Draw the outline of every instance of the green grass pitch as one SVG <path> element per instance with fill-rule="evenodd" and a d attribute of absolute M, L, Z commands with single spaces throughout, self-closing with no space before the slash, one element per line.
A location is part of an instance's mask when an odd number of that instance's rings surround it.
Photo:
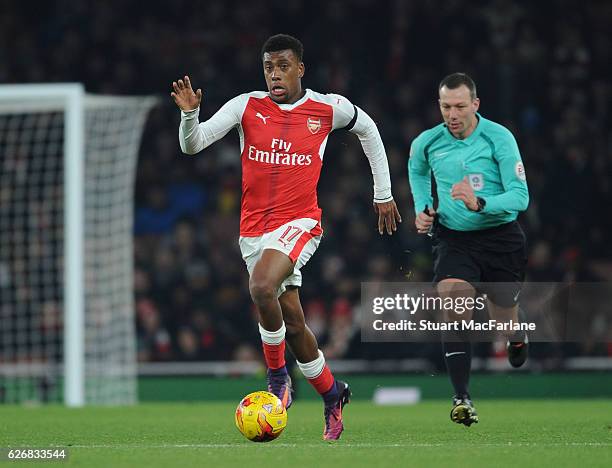
<path fill-rule="evenodd" d="M 321 439 L 323 422 L 321 403 L 309 401 L 297 401 L 289 411 L 288 427 L 278 440 L 263 444 L 250 443 L 237 432 L 233 420 L 235 403 L 146 404 L 125 408 L 101 408 L 69 409 L 57 406 L 32 408 L 0 405 L 0 447 L 68 447 L 69 453 L 68 466 L 106 467 L 239 466 L 244 468 L 259 467 L 356 467 L 401 466 L 436 467 L 440 466 L 481 467 L 504 466 L 523 467 L 612 467 L 612 400 L 555 400 L 551 401 L 501 400 L 484 400 L 476 403 L 481 422 L 469 428 L 452 423 L 448 416 L 450 405 L 447 401 L 429 401 L 414 406 L 394 407 L 378 407 L 363 401 L 352 402 L 345 410 L 345 433 L 340 441 L 329 443 Z M 27 462 L 9 462 L 17 467 Z"/>

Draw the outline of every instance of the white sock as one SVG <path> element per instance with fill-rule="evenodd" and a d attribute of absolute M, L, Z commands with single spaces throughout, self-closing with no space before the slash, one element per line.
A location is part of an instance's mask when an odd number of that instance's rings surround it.
<path fill-rule="evenodd" d="M 321 350 L 318 350 L 319 357 L 311 362 L 305 363 L 300 363 L 298 360 L 297 364 L 304 376 L 308 379 L 313 379 L 317 377 L 322 373 L 325 366 L 325 359 L 323 354 Z"/>
<path fill-rule="evenodd" d="M 282 343 L 285 338 L 286 330 L 285 325 L 283 321 L 281 328 L 276 331 L 269 331 L 263 328 L 261 324 L 259 324 L 259 330 L 261 337 L 262 342 L 271 345 L 278 345 Z"/>

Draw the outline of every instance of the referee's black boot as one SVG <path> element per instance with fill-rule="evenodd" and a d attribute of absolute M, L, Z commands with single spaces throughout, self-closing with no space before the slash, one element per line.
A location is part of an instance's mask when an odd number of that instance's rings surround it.
<path fill-rule="evenodd" d="M 510 363 L 512 367 L 517 368 L 521 367 L 526 361 L 528 356 L 529 344 L 527 335 L 526 334 L 524 340 L 519 342 L 515 342 L 507 341 L 506 349 L 507 351 L 509 363 Z"/>
<path fill-rule="evenodd" d="M 468 395 L 456 396 L 453 397 L 453 407 L 450 414 L 450 417 L 452 421 L 459 424 L 463 424 L 469 427 L 474 423 L 478 423 L 479 419 L 475 408 L 471 400 Z"/>

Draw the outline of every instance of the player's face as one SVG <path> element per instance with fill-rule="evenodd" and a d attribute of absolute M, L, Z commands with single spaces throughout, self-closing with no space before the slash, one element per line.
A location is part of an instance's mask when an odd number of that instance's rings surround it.
<path fill-rule="evenodd" d="M 451 89 L 444 86 L 439 90 L 439 104 L 444 121 L 452 135 L 459 139 L 463 139 L 470 135 L 477 125 L 476 113 L 479 107 L 479 98 L 472 99 L 470 93 L 469 88 L 462 84 L 459 88 Z"/>
<path fill-rule="evenodd" d="M 301 78 L 303 77 L 305 69 L 303 62 L 298 61 L 297 57 L 292 50 L 281 50 L 283 51 L 267 52 L 263 54 L 263 66 L 265 79 L 271 99 L 280 104 L 285 103 L 294 103 L 302 97 Z"/>

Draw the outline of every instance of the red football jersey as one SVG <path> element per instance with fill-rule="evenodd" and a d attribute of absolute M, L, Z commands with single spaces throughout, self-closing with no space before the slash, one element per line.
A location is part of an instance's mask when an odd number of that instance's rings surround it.
<path fill-rule="evenodd" d="M 321 213 L 317 199 L 317 187 L 322 166 L 323 152 L 329 135 L 333 128 L 333 111 L 331 105 L 310 98 L 291 109 L 284 110 L 267 96 L 263 97 L 249 96 L 241 121 L 243 137 L 242 154 L 242 202 L 240 231 L 242 236 L 257 236 L 271 231 L 292 220 L 300 218 L 311 218 L 320 221 Z"/>
<path fill-rule="evenodd" d="M 181 129 L 181 144 L 184 151 L 191 154 L 200 150 L 224 136 L 232 128 L 237 127 L 240 135 L 242 170 L 242 190 L 240 236 L 255 237 L 274 230 L 285 223 L 301 218 L 311 218 L 321 221 L 321 212 L 317 199 L 317 188 L 327 139 L 333 130 L 355 124 L 357 109 L 345 97 L 331 94 L 323 95 L 307 89 L 304 96 L 294 104 L 278 104 L 271 100 L 268 93 L 259 91 L 243 94 L 229 101 L 210 119 L 196 128 L 189 121 L 197 118 L 197 110 L 184 113 Z M 388 178 L 388 168 L 383 145 L 376 130 L 371 142 L 371 153 L 381 153 L 384 164 L 380 172 Z M 371 125 L 362 124 L 364 132 L 375 126 L 372 121 Z M 385 189 L 390 197 L 390 181 Z"/>

